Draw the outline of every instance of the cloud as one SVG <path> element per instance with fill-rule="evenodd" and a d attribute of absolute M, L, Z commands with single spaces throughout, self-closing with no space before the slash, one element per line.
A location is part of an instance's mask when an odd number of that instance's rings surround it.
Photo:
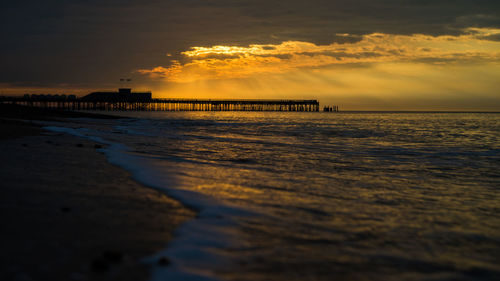
<path fill-rule="evenodd" d="M 482 28 L 494 28 L 500 26 L 500 18 L 498 15 L 484 14 L 466 14 L 468 15 L 458 16 L 455 21 L 451 26 L 453 28 L 458 28 L 458 29 L 471 27 Z"/>
<path fill-rule="evenodd" d="M 407 35 L 400 35 L 376 33 L 361 36 L 358 41 L 347 43 L 332 43 L 328 45 L 318 45 L 310 42 L 288 41 L 277 44 L 253 44 L 245 47 L 217 45 L 210 47 L 194 47 L 181 53 L 184 57 L 184 64 L 175 59 L 170 66 L 158 66 L 151 69 L 139 69 L 138 73 L 147 74 L 154 78 L 161 78 L 167 81 L 176 82 L 191 82 L 204 79 L 217 79 L 242 78 L 265 73 L 282 73 L 298 69 L 309 68 L 320 68 L 335 65 L 399 62 L 418 62 L 435 64 L 450 63 L 460 63 L 484 61 L 500 61 L 500 43 L 488 38 L 500 36 L 500 29 L 474 28 L 468 28 L 459 36 L 447 35 L 434 36 L 421 34 Z M 343 34 L 344 37 L 352 37 L 347 34 Z"/>
<path fill-rule="evenodd" d="M 486 0 L 464 1 L 448 0 L 308 0 L 271 1 L 267 0 L 174 0 L 170 1 L 152 0 L 111 0 L 107 1 L 89 0 L 49 0 L 43 1 L 22 0 L 18 1 L 1 1 L 0 6 L 0 39 L 0 60 L 2 64 L 0 71 L 0 82 L 21 83 L 27 86 L 67 83 L 74 85 L 85 84 L 104 88 L 106 83 L 139 68 L 151 70 L 158 65 L 169 68 L 168 60 L 179 60 L 183 66 L 188 57 L 179 53 L 193 46 L 248 46 L 252 44 L 266 45 L 269 49 L 284 42 L 307 42 L 320 46 L 336 43 L 350 45 L 373 33 L 400 35 L 422 34 L 436 36 L 448 35 L 459 36 L 466 27 L 487 28 L 499 28 L 500 1 Z M 497 34 L 483 39 L 498 40 Z M 292 60 L 294 59 L 273 55 L 277 58 Z M 170 53 L 173 57 L 165 57 L 165 53 Z"/>

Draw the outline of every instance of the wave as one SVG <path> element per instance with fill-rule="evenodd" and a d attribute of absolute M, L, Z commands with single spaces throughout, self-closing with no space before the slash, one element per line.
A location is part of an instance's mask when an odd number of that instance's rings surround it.
<path fill-rule="evenodd" d="M 196 218 L 181 225 L 175 232 L 175 237 L 164 250 L 150 257 L 145 258 L 144 262 L 153 266 L 153 273 L 152 280 L 195 280 L 210 281 L 219 280 L 213 271 L 230 265 L 232 258 L 230 253 L 223 249 L 232 249 L 241 248 L 238 238 L 236 217 L 255 215 L 254 212 L 225 204 L 205 195 L 193 191 L 177 182 L 159 165 L 155 165 L 154 159 L 143 157 L 135 153 L 128 147 L 122 144 L 109 141 L 96 135 L 99 132 L 83 128 L 75 128 L 48 126 L 43 129 L 55 132 L 68 134 L 88 139 L 108 146 L 98 149 L 106 155 L 109 162 L 131 172 L 133 179 L 149 187 L 164 191 L 169 196 L 178 200 L 188 207 L 195 209 L 198 213 Z M 160 260 L 166 256 L 171 263 L 167 266 L 162 266 Z"/>

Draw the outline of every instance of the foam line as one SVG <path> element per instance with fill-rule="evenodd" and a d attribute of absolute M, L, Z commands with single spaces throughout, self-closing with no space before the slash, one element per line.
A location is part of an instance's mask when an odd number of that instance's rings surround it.
<path fill-rule="evenodd" d="M 239 247 L 237 241 L 237 222 L 231 217 L 248 215 L 252 213 L 235 207 L 224 205 L 205 195 L 177 186 L 173 186 L 171 178 L 161 168 L 153 164 L 153 160 L 129 153 L 130 149 L 125 145 L 111 142 L 93 134 L 99 132 L 83 128 L 74 128 L 49 126 L 43 128 L 55 132 L 64 133 L 85 138 L 108 146 L 99 150 L 106 155 L 109 162 L 123 168 L 132 173 L 134 180 L 153 188 L 163 190 L 166 194 L 199 211 L 197 218 L 181 225 L 175 232 L 175 237 L 164 250 L 150 257 L 145 258 L 144 262 L 153 265 L 152 281 L 167 280 L 194 280 L 211 281 L 218 280 L 213 272 L 213 268 L 220 268 L 229 266 L 231 257 L 223 250 L 229 248 L 234 249 Z M 163 257 L 167 257 L 171 263 L 167 266 L 159 265 L 159 260 Z"/>

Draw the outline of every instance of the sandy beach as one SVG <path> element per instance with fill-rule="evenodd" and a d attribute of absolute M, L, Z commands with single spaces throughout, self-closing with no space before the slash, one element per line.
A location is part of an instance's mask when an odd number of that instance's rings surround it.
<path fill-rule="evenodd" d="M 108 163 L 104 155 L 98 151 L 100 144 L 63 134 L 52 133 L 26 121 L 30 119 L 65 118 L 65 114 L 41 112 L 20 112 L 16 109 L 2 107 L 0 111 L 0 168 L 0 220 L 2 227 L 0 234 L 0 280 L 147 280 L 149 276 L 148 266 L 140 260 L 164 248 L 172 237 L 174 229 L 182 222 L 193 217 L 195 213 L 162 193 L 134 182 L 127 172 Z"/>

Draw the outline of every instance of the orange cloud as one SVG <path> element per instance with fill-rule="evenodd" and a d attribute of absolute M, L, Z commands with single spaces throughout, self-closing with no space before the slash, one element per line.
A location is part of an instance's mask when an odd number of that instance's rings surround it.
<path fill-rule="evenodd" d="M 200 80 L 213 79 L 242 78 L 265 73 L 283 73 L 298 69 L 310 68 L 320 68 L 332 65 L 369 63 L 419 62 L 434 64 L 442 64 L 454 62 L 500 61 L 500 42 L 488 39 L 500 35 L 500 29 L 468 28 L 463 35 L 455 36 L 448 35 L 440 36 L 432 36 L 419 34 L 409 35 L 399 35 L 376 33 L 361 36 L 359 41 L 354 43 L 333 43 L 329 45 L 317 45 L 309 42 L 293 41 L 288 41 L 275 45 L 251 45 L 247 47 L 231 46 L 193 47 L 189 50 L 181 53 L 186 58 L 187 62 L 181 63 L 175 60 L 167 67 L 159 66 L 152 69 L 141 69 L 137 72 L 174 82 L 191 82 Z M 348 34 L 339 34 L 336 36 L 351 36 Z"/>

